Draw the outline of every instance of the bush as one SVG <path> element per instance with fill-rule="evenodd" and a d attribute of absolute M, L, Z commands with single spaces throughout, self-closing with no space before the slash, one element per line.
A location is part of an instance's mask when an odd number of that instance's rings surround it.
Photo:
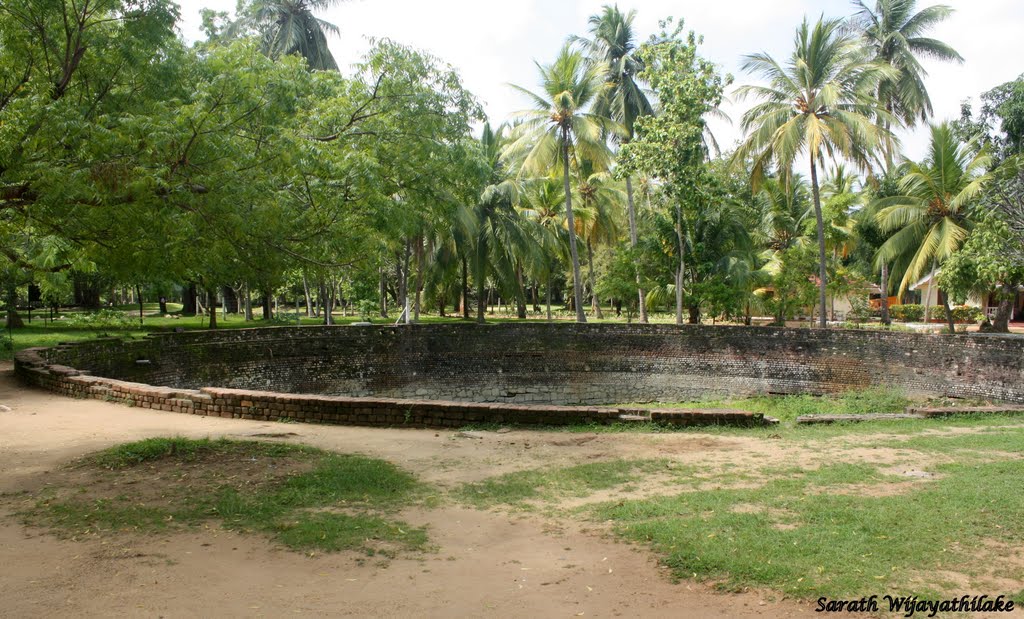
<path fill-rule="evenodd" d="M 952 310 L 954 322 L 959 323 L 968 323 L 972 324 L 980 321 L 986 316 L 980 308 L 964 305 L 955 307 Z"/>
<path fill-rule="evenodd" d="M 890 307 L 890 313 L 892 318 L 897 321 L 904 322 L 917 322 L 923 320 L 924 316 L 924 306 L 917 304 L 904 304 L 900 305 L 894 305 Z"/>
<path fill-rule="evenodd" d="M 99 330 L 106 329 L 126 329 L 134 327 L 136 324 L 135 320 L 123 312 L 111 309 L 105 309 L 92 313 L 84 313 L 71 315 L 66 320 L 66 324 L 73 327 Z"/>

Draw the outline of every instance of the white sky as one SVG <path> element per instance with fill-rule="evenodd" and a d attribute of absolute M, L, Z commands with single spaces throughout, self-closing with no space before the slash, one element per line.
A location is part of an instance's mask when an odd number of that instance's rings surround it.
<path fill-rule="evenodd" d="M 430 52 L 459 69 L 466 87 L 481 100 L 492 123 L 505 121 L 511 113 L 530 104 L 506 85 L 511 82 L 532 89 L 537 86 L 537 72 L 533 62 L 550 63 L 569 34 L 587 35 L 587 19 L 610 0 L 519 0 L 499 2 L 492 0 L 350 0 L 318 15 L 341 28 L 341 36 L 330 39 L 330 47 L 343 71 L 368 51 L 367 37 L 387 38 Z M 740 56 L 763 50 L 782 60 L 791 52 L 794 33 L 804 15 L 842 17 L 853 12 L 848 0 L 634 0 L 618 2 L 621 10 L 637 9 L 635 28 L 640 42 L 658 30 L 658 21 L 670 15 L 685 19 L 686 27 L 704 36 L 703 54 L 735 77 L 735 84 L 747 83 L 752 79 L 739 72 Z M 1024 31 L 1024 3 L 1019 0 L 919 0 L 918 7 L 944 2 L 957 10 L 951 18 L 933 30 L 931 35 L 954 46 L 966 60 L 963 66 L 925 62 L 930 75 L 927 81 L 937 120 L 958 118 L 961 102 L 1024 73 L 1024 63 L 1012 49 Z M 201 37 L 199 11 L 203 7 L 233 12 L 237 0 L 181 0 L 182 34 L 190 41 Z M 742 137 L 737 122 L 750 101 L 723 107 L 735 121 L 733 127 L 713 120 L 712 128 L 724 149 Z M 922 128 L 903 136 L 905 152 L 913 159 L 923 156 L 927 143 L 926 129 Z"/>

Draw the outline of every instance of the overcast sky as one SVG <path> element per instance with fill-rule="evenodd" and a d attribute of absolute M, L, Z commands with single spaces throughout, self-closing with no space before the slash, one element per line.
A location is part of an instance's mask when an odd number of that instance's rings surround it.
<path fill-rule="evenodd" d="M 318 15 L 341 28 L 341 36 L 330 39 L 330 46 L 343 71 L 368 51 L 368 37 L 388 38 L 432 53 L 458 69 L 467 88 L 481 100 L 492 123 L 506 120 L 511 112 L 528 107 L 529 103 L 506 85 L 511 82 L 534 90 L 538 81 L 534 61 L 550 63 L 569 34 L 587 35 L 587 18 L 599 11 L 608 0 L 350 0 Z M 839 17 L 852 13 L 849 0 L 636 0 L 618 3 L 622 10 L 637 9 L 636 31 L 640 41 L 657 31 L 658 21 L 668 16 L 685 19 L 686 26 L 704 37 L 703 55 L 734 75 L 736 85 L 750 81 L 738 71 L 742 54 L 764 51 L 782 60 L 791 53 L 795 29 L 805 15 Z M 960 66 L 925 62 L 936 121 L 959 117 L 960 102 L 1024 73 L 1024 62 L 1012 50 L 1024 30 L 1024 3 L 1020 0 L 944 0 L 956 11 L 950 19 L 933 30 L 933 36 L 954 46 L 967 61 Z M 181 0 L 182 33 L 188 41 L 200 38 L 199 9 L 205 7 L 232 12 L 237 0 Z M 723 106 L 735 122 L 733 126 L 714 121 L 712 127 L 724 149 L 742 137 L 737 122 L 748 102 Z M 922 157 L 928 140 L 924 129 L 903 136 L 906 153 L 912 158 Z M 936 2 L 919 0 L 920 8 Z"/>

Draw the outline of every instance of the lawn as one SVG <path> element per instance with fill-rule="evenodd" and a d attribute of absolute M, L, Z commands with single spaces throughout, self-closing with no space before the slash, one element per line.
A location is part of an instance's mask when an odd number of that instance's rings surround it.
<path fill-rule="evenodd" d="M 672 460 L 610 460 L 562 468 L 519 471 L 460 486 L 452 496 L 477 508 L 536 511 L 559 519 L 571 518 L 603 528 L 625 540 L 649 547 L 674 577 L 709 582 L 722 589 L 766 588 L 804 599 L 848 599 L 890 591 L 930 599 L 971 591 L 1023 598 L 1024 568 L 1019 549 L 1024 541 L 1024 498 L 1019 487 L 1024 474 L 1024 419 L 991 417 L 799 428 L 785 425 L 770 434 L 758 433 L 759 441 L 772 441 L 777 450 L 810 453 L 810 462 L 786 464 L 786 457 L 757 465 L 755 461 L 672 465 Z M 728 436 L 745 435 L 730 429 Z"/>
<path fill-rule="evenodd" d="M 353 455 L 331 453 L 308 447 L 247 441 L 170 438 L 156 438 L 115 446 L 56 472 L 44 491 L 17 497 L 19 513 L 25 524 L 47 527 L 61 535 L 78 538 L 128 533 L 146 533 L 195 528 L 214 520 L 229 529 L 265 535 L 291 549 L 304 552 L 354 550 L 370 555 L 422 550 L 428 544 L 426 531 L 393 518 L 394 511 L 420 500 L 424 486 L 410 474 L 382 460 Z"/>

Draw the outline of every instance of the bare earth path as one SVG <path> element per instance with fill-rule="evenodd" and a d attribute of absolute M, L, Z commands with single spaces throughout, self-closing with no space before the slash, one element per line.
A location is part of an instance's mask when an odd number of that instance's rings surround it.
<path fill-rule="evenodd" d="M 445 504 L 436 509 L 406 512 L 401 517 L 416 525 L 426 524 L 437 552 L 389 561 L 347 554 L 305 556 L 279 548 L 256 536 L 243 536 L 213 528 L 184 534 L 61 541 L 44 531 L 24 529 L 9 513 L 0 513 L 0 617 L 75 616 L 186 617 L 201 616 L 560 617 L 811 617 L 811 606 L 764 592 L 721 594 L 695 582 L 671 583 L 650 554 L 570 522 L 556 524 L 536 517 L 475 510 Z M 0 402 L 13 410 L 0 413 L 0 493 L 36 488 L 46 483 L 47 472 L 78 456 L 121 442 L 155 436 L 227 437 L 240 438 L 283 433 L 283 440 L 385 458 L 442 487 L 518 469 L 612 457 L 672 457 L 696 461 L 794 456 L 760 441 L 692 435 L 568 435 L 519 431 L 470 439 L 451 432 L 370 429 L 223 420 L 136 409 L 94 401 L 70 400 L 19 386 L 8 364 L 0 366 Z"/>

